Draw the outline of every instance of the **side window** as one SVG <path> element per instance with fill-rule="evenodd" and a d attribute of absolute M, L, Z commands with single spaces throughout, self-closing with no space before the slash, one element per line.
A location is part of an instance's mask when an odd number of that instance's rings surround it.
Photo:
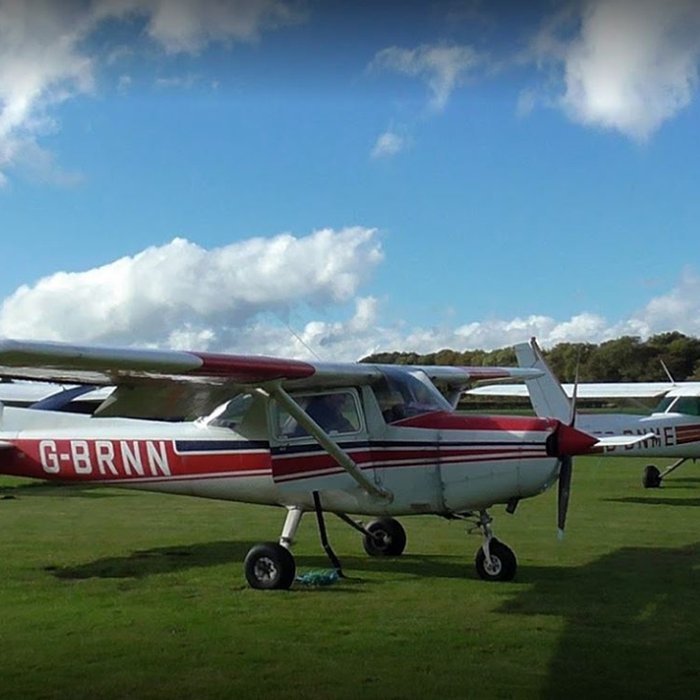
<path fill-rule="evenodd" d="M 673 406 L 673 411 L 683 414 L 696 416 L 700 415 L 700 400 L 696 397 L 680 397 Z"/>
<path fill-rule="evenodd" d="M 294 398 L 310 417 L 329 434 L 351 433 L 358 432 L 361 427 L 361 422 L 357 403 L 353 393 L 346 391 L 340 391 L 304 396 L 295 396 Z M 278 406 L 277 413 L 277 437 L 290 438 L 309 436 L 307 431 L 290 415 Z"/>
<path fill-rule="evenodd" d="M 235 429 L 238 424 L 242 422 L 245 417 L 252 406 L 254 401 L 253 395 L 249 393 L 242 393 L 217 408 L 206 420 L 209 425 L 231 429 Z"/>

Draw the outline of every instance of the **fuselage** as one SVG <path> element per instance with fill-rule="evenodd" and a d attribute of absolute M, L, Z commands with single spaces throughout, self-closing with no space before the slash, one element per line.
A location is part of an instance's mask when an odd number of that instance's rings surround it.
<path fill-rule="evenodd" d="M 434 412 L 389 424 L 367 411 L 355 432 L 333 438 L 367 476 L 392 494 L 390 499 L 378 499 L 365 492 L 311 436 L 286 438 L 274 432 L 275 413 L 262 409 L 238 430 L 201 421 L 179 423 L 115 418 L 101 418 L 16 408 L 5 408 L 0 429 L 0 473 L 72 483 L 86 483 L 264 504 L 313 507 L 312 491 L 321 492 L 325 510 L 363 514 L 460 513 L 535 495 L 545 489 L 556 479 L 559 463 L 546 442 L 559 427 L 558 421 L 536 418 L 463 417 L 452 413 Z"/>
<path fill-rule="evenodd" d="M 690 458 L 700 457 L 700 416 L 696 416 L 672 412 L 666 412 L 647 415 L 619 414 L 578 414 L 575 425 L 583 431 L 599 437 L 614 435 L 643 435 L 654 432 L 655 437 L 644 440 L 636 444 L 622 447 L 607 448 L 603 454 L 609 456 L 685 457 Z"/>

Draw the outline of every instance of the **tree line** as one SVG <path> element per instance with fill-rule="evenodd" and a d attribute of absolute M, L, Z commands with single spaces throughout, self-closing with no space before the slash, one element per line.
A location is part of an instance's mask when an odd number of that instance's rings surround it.
<path fill-rule="evenodd" d="M 598 344 L 588 343 L 561 343 L 543 352 L 547 362 L 561 382 L 575 382 L 577 370 L 579 382 L 611 382 L 664 381 L 668 379 L 664 364 L 676 381 L 700 380 L 700 339 L 677 332 L 669 332 L 651 336 L 646 341 L 636 336 L 625 336 Z M 448 349 L 426 354 L 407 352 L 387 352 L 374 354 L 364 358 L 362 362 L 397 364 L 413 364 L 467 366 L 517 366 L 516 356 L 512 346 L 491 351 L 477 350 L 459 351 Z"/>

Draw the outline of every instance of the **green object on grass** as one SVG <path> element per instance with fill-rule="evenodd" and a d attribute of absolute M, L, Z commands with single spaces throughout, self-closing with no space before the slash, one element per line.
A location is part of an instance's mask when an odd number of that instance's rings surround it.
<path fill-rule="evenodd" d="M 339 580 L 339 575 L 336 569 L 332 569 L 330 570 L 315 570 L 296 576 L 295 581 L 303 585 L 311 587 L 329 586 L 335 583 Z"/>

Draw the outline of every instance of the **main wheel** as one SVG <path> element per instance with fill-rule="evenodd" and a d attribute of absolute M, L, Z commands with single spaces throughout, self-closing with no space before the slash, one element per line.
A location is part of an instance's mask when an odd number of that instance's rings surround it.
<path fill-rule="evenodd" d="M 365 535 L 363 541 L 365 551 L 371 556 L 397 556 L 403 553 L 406 545 L 406 534 L 404 529 L 398 521 L 392 518 L 381 518 L 369 523 L 366 528 L 372 535 Z"/>
<path fill-rule="evenodd" d="M 245 558 L 244 566 L 246 579 L 252 588 L 261 589 L 289 589 L 294 580 L 296 569 L 294 558 L 288 550 L 277 543 L 266 543 L 252 547 Z"/>
<path fill-rule="evenodd" d="M 648 465 L 644 468 L 642 483 L 644 488 L 657 488 L 661 486 L 660 470 L 654 465 Z"/>
<path fill-rule="evenodd" d="M 475 562 L 478 575 L 484 580 L 491 581 L 509 581 L 514 578 L 517 570 L 517 561 L 514 553 L 508 546 L 496 539 L 492 538 L 489 546 L 491 565 L 487 563 L 485 554 L 482 547 L 477 550 Z"/>

